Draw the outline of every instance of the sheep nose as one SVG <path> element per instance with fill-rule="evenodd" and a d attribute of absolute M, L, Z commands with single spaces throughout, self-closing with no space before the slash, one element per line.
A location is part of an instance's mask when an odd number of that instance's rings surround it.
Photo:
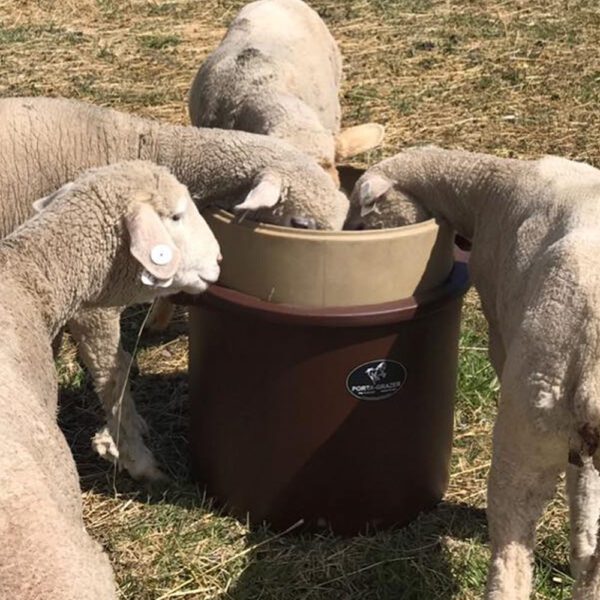
<path fill-rule="evenodd" d="M 219 265 L 222 261 L 222 254 L 219 253 L 216 260 Z"/>

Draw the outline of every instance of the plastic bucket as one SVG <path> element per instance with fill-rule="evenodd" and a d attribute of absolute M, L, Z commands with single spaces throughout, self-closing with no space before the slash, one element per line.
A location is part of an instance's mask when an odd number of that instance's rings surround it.
<path fill-rule="evenodd" d="M 195 472 L 208 491 L 238 517 L 256 524 L 265 521 L 278 530 L 289 527 L 301 519 L 308 530 L 327 526 L 337 533 L 352 534 L 370 528 L 405 524 L 441 499 L 448 485 L 462 296 L 469 286 L 466 263 L 456 261 L 447 279 L 433 289 L 399 301 L 366 306 L 325 308 L 275 304 L 217 285 L 204 294 L 190 301 L 190 358 L 189 362 L 191 421 L 189 438 Z"/>

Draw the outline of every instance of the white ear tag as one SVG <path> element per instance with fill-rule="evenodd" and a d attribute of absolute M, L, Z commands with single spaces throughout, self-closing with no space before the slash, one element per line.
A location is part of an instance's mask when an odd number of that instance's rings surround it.
<path fill-rule="evenodd" d="M 152 287 L 168 288 L 173 282 L 173 277 L 165 280 L 155 278 L 151 273 L 144 269 L 141 274 L 141 280 L 143 284 Z"/>
<path fill-rule="evenodd" d="M 151 260 L 154 264 L 162 266 L 170 263 L 173 258 L 173 254 L 172 250 L 168 245 L 164 244 L 159 244 L 154 246 L 151 250 L 150 255 Z"/>
<path fill-rule="evenodd" d="M 146 270 L 143 270 L 141 274 L 141 280 L 143 284 L 149 286 L 153 286 L 155 285 L 157 280 Z"/>

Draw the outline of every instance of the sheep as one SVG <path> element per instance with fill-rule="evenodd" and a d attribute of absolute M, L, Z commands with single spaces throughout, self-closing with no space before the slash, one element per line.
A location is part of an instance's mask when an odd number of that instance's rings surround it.
<path fill-rule="evenodd" d="M 364 183 L 364 187 L 361 191 L 361 197 L 370 197 L 378 200 L 364 207 L 357 201 L 359 196 L 354 192 L 344 227 L 347 230 L 380 229 L 418 223 L 431 218 L 430 212 L 418 202 L 404 194 L 390 179 L 379 174 L 375 166 L 369 171 L 370 175 Z"/>
<path fill-rule="evenodd" d="M 193 81 L 189 95 L 188 108 L 192 124 L 196 126 L 241 130 L 280 138 L 315 159 L 339 187 L 340 181 L 336 163 L 376 147 L 383 140 L 384 128 L 377 123 L 369 123 L 341 130 L 341 111 L 339 96 L 342 73 L 342 57 L 336 42 L 317 13 L 301 0 L 260 0 L 245 5 L 233 20 L 222 42 L 200 67 Z M 175 308 L 166 298 L 153 306 L 148 322 L 151 329 L 158 331 L 166 329 Z M 297 226 L 311 228 L 311 217 L 296 220 Z"/>
<path fill-rule="evenodd" d="M 219 277 L 219 245 L 184 187 L 166 168 L 141 161 L 131 161 L 91 170 L 48 197 L 36 201 L 41 212 L 0 242 L 0 268 L 4 285 L 0 301 L 2 386 L 0 390 L 0 592 L 1 598 L 71 600 L 116 600 L 115 582 L 107 556 L 85 531 L 77 472 L 72 455 L 56 421 L 57 381 L 51 346 L 54 336 L 82 305 L 111 307 L 149 301 L 154 297 L 181 290 L 198 294 Z"/>
<path fill-rule="evenodd" d="M 360 211 L 367 217 L 379 207 L 382 214 L 393 215 L 388 226 L 407 224 L 402 211 L 386 205 L 403 197 L 410 203 L 418 202 L 432 216 L 447 223 L 473 244 L 468 266 L 489 326 L 489 355 L 502 387 L 493 437 L 493 456 L 488 486 L 488 518 L 492 555 L 486 594 L 489 600 L 519 600 L 530 596 L 535 526 L 547 501 L 552 497 L 559 474 L 566 469 L 571 528 L 571 566 L 576 579 L 574 597 L 580 600 L 600 598 L 600 548 L 597 542 L 600 489 L 598 448 L 600 437 L 600 170 L 584 164 L 550 156 L 531 161 L 499 158 L 481 154 L 430 147 L 408 150 L 369 169 L 358 181 L 351 196 L 352 221 Z M 387 191 L 392 189 L 395 200 L 387 200 Z"/>
<path fill-rule="evenodd" d="M 130 159 L 147 159 L 170 168 L 177 178 L 186 184 L 201 208 L 217 203 L 252 218 L 278 224 L 293 224 L 310 216 L 316 229 L 341 229 L 348 209 L 348 201 L 316 163 L 282 141 L 248 133 L 168 125 L 76 101 L 45 98 L 9 98 L 0 100 L 0 235 L 5 236 L 32 214 L 31 202 L 55 190 L 87 168 Z M 128 471 L 133 478 L 153 481 L 164 477 L 144 440 L 145 423 L 137 412 L 126 381 L 130 356 L 120 347 L 119 317 L 123 307 L 84 308 L 67 325 L 77 344 L 81 358 L 90 372 L 108 420 L 107 426 L 94 437 L 93 446 L 100 455 Z M 120 423 L 113 415 L 122 389 L 123 397 Z"/>
<path fill-rule="evenodd" d="M 201 66 L 192 83 L 188 105 L 191 121 L 195 126 L 242 130 L 281 138 L 317 160 L 339 186 L 339 178 L 335 163 L 378 146 L 384 136 L 384 128 L 374 122 L 340 130 L 341 110 L 338 96 L 342 77 L 342 58 L 336 42 L 317 13 L 301 0 L 260 0 L 244 6 L 234 19 L 220 44 Z"/>

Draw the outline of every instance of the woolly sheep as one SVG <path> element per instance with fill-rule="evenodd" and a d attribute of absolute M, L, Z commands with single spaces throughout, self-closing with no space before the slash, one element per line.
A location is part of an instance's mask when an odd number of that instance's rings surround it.
<path fill-rule="evenodd" d="M 167 125 L 115 111 L 65 99 L 33 98 L 0 99 L 0 236 L 6 235 L 32 214 L 31 202 L 51 192 L 72 179 L 84 169 L 124 160 L 142 158 L 167 166 L 190 190 L 201 208 L 215 202 L 259 220 L 282 224 L 311 215 L 319 229 L 341 229 L 348 207 L 348 200 L 314 162 L 282 141 L 248 133 Z M 120 346 L 119 317 L 123 307 L 107 307 L 99 309 L 83 308 L 67 326 L 77 342 L 81 358 L 90 372 L 108 419 L 107 427 L 99 432 L 93 442 L 94 448 L 105 458 L 116 461 L 135 478 L 155 480 L 162 476 L 154 458 L 143 441 L 144 421 L 137 412 L 126 381 L 129 356 Z M 124 392 L 122 415 L 130 415 L 118 424 L 112 415 L 122 388 Z"/>
<path fill-rule="evenodd" d="M 218 278 L 218 244 L 185 188 L 165 168 L 136 160 L 92 170 L 37 204 L 43 211 L 0 242 L 0 270 L 4 281 L 0 301 L 2 386 L 0 394 L 0 597 L 8 599 L 116 600 L 115 582 L 107 557 L 84 529 L 78 475 L 70 450 L 56 422 L 57 384 L 51 345 L 53 337 L 83 303 L 89 306 L 118 306 L 147 301 L 158 295 L 184 290 L 197 294 Z"/>
<path fill-rule="evenodd" d="M 335 163 L 377 146 L 383 138 L 384 128 L 374 123 L 357 126 L 340 131 L 341 115 L 339 90 L 342 74 L 342 58 L 336 43 L 319 15 L 301 0 L 260 0 L 244 6 L 234 19 L 219 47 L 209 56 L 196 75 L 190 92 L 189 107 L 191 122 L 197 126 L 240 130 L 269 135 L 282 139 L 314 158 L 339 186 L 340 181 Z M 173 305 L 165 298 L 153 306 L 148 322 L 150 328 L 159 331 L 166 328 L 173 313 Z M 312 217 L 294 219 L 295 226 L 312 228 Z"/>
<path fill-rule="evenodd" d="M 351 200 L 354 216 L 361 211 L 367 217 L 379 206 L 381 214 L 393 214 L 388 204 L 396 201 L 400 193 L 410 202 L 419 202 L 433 216 L 447 222 L 463 237 L 472 241 L 469 269 L 489 325 L 489 356 L 501 382 L 498 417 L 494 426 L 493 456 L 488 488 L 488 518 L 492 555 L 486 598 L 495 600 L 518 600 L 530 597 L 535 527 L 546 503 L 553 495 L 558 475 L 566 469 L 571 524 L 571 567 L 577 578 L 574 597 L 580 600 L 600 598 L 600 548 L 597 546 L 600 482 L 597 469 L 600 464 L 600 171 L 588 165 L 550 156 L 534 161 L 503 159 L 487 155 L 432 147 L 410 150 L 371 167 L 356 184 Z M 406 224 L 400 210 L 387 225 Z M 396 200 L 387 200 L 387 190 L 393 190 Z"/>
<path fill-rule="evenodd" d="M 378 174 L 377 165 L 369 170 L 370 176 L 364 183 L 364 187 L 361 191 L 360 197 L 376 198 L 378 200 L 367 206 L 362 205 L 358 202 L 359 196 L 355 193 L 351 202 L 344 228 L 348 230 L 380 229 L 417 223 L 431 218 L 431 214 L 422 205 L 406 195 L 388 178 Z"/>
<path fill-rule="evenodd" d="M 301 0 L 260 0 L 244 6 L 233 20 L 221 44 L 207 59 L 196 74 L 189 96 L 189 110 L 192 123 L 197 126 L 235 129 L 270 135 L 283 139 L 317 160 L 339 186 L 336 162 L 380 145 L 384 131 L 381 125 L 368 123 L 340 131 L 341 115 L 339 96 L 342 73 L 342 59 L 338 46 L 318 14 Z"/>

